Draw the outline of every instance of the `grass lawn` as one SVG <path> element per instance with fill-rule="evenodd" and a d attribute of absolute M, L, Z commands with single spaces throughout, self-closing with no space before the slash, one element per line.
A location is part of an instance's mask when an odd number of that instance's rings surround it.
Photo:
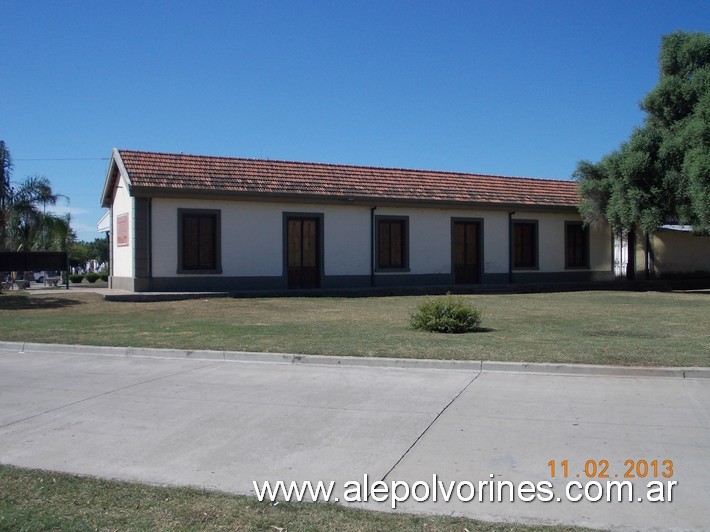
<path fill-rule="evenodd" d="M 363 298 L 280 298 L 242 299 L 224 298 L 152 303 L 106 302 L 97 294 L 57 290 L 45 295 L 15 292 L 0 295 L 0 340 L 13 341 L 194 349 L 239 350 L 315 354 L 422 358 L 639 365 L 710 366 L 710 293 L 626 292 L 583 292 L 464 296 L 482 311 L 484 332 L 454 335 L 419 332 L 409 327 L 409 316 L 424 298 L 419 296 Z"/>
<path fill-rule="evenodd" d="M 325 530 L 354 531 L 420 530 L 433 531 L 542 531 L 583 530 L 575 528 L 490 524 L 461 518 L 375 512 L 322 503 L 280 503 L 274 506 L 266 502 L 261 503 L 254 498 L 187 488 L 170 488 L 103 480 L 49 472 L 33 471 L 0 465 L 0 530 L 259 530 L 270 531 Z"/>

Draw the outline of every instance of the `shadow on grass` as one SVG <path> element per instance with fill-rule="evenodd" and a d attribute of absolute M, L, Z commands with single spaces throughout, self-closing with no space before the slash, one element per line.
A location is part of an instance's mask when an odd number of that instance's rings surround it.
<path fill-rule="evenodd" d="M 631 329 L 622 329 L 618 330 L 606 329 L 596 329 L 594 330 L 587 330 L 583 331 L 584 336 L 610 338 L 628 338 L 649 339 L 647 340 L 668 338 L 672 335 L 659 331 L 638 331 Z"/>
<path fill-rule="evenodd" d="M 69 307 L 84 304 L 84 302 L 76 299 L 52 297 L 38 297 L 7 295 L 4 294 L 0 296 L 0 310 L 34 310 L 57 309 Z"/>
<path fill-rule="evenodd" d="M 710 289 L 700 289 L 696 290 L 677 290 L 673 293 L 677 293 L 693 295 L 706 295 L 706 296 L 710 295 Z"/>
<path fill-rule="evenodd" d="M 427 331 L 415 329 L 419 332 L 431 333 L 438 334 L 456 336 L 468 334 L 489 333 L 498 331 L 497 329 L 485 327 L 481 327 L 474 330 L 469 331 L 452 333 L 448 332 L 436 331 Z"/>

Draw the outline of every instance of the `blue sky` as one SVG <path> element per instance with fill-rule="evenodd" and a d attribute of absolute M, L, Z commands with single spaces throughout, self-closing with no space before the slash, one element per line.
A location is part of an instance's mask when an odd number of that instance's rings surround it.
<path fill-rule="evenodd" d="M 579 159 L 597 160 L 623 142 L 643 117 L 637 103 L 656 84 L 660 36 L 677 30 L 710 32 L 710 4 L 706 1 L 399 1 L 225 1 L 55 2 L 0 0 L 3 23 L 0 35 L 0 137 L 8 144 L 15 162 L 14 180 L 37 174 L 49 177 L 56 192 L 70 197 L 57 211 L 70 211 L 80 240 L 97 238 L 96 223 L 103 213 L 98 202 L 112 148 L 470 172 L 569 179 Z"/>

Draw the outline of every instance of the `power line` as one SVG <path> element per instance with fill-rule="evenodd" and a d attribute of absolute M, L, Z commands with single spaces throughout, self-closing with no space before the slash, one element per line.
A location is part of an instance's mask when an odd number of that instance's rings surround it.
<path fill-rule="evenodd" d="M 13 160 L 18 161 L 81 161 L 98 160 L 105 161 L 111 159 L 107 157 L 98 158 L 94 157 L 86 158 L 13 158 Z"/>

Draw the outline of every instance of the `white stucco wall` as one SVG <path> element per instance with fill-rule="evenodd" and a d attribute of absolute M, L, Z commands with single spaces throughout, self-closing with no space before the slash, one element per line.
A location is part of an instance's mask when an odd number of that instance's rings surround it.
<path fill-rule="evenodd" d="M 513 220 L 520 219 L 534 219 L 538 221 L 538 261 L 539 271 L 547 272 L 564 271 L 565 267 L 565 221 L 570 219 L 564 215 L 537 213 L 533 215 L 526 214 L 513 216 Z"/>
<path fill-rule="evenodd" d="M 369 275 L 371 266 L 370 231 L 370 208 L 365 206 L 329 205 L 285 203 L 254 203 L 239 201 L 198 200 L 152 198 L 152 276 L 157 277 L 173 277 L 177 276 L 178 244 L 178 208 L 217 209 L 221 211 L 222 258 L 222 274 L 215 275 L 243 277 L 282 276 L 283 272 L 283 213 L 323 214 L 324 271 L 326 276 Z M 451 274 L 451 218 L 483 219 L 483 273 L 488 274 L 503 274 L 509 272 L 508 215 L 506 211 L 377 207 L 375 215 L 407 216 L 409 220 L 409 274 Z M 537 220 L 539 240 L 539 272 L 565 272 L 565 222 L 581 220 L 575 213 L 522 212 L 514 215 L 513 219 Z M 590 269 L 594 271 L 610 271 L 612 248 L 608 229 L 590 231 Z M 129 208 L 121 194 L 123 189 L 118 189 L 115 208 Z M 116 263 L 129 264 L 132 257 L 116 255 Z M 376 275 L 392 275 L 385 271 Z"/>
<path fill-rule="evenodd" d="M 590 227 L 590 268 L 592 271 L 609 272 L 613 270 L 613 256 L 612 233 L 610 227 L 605 225 L 604 227 L 596 229 Z"/>
<path fill-rule="evenodd" d="M 382 208 L 378 208 L 375 214 L 409 216 L 410 274 L 451 273 L 451 218 L 462 218 L 481 219 L 483 224 L 483 272 L 490 274 L 508 273 L 509 264 L 509 236 L 508 213 L 503 211 L 483 210 Z M 576 213 L 522 212 L 512 216 L 514 220 L 533 220 L 538 222 L 538 255 L 540 272 L 565 272 L 565 222 L 582 221 Z M 612 250 L 609 229 L 590 230 L 590 271 L 611 271 Z"/>
<path fill-rule="evenodd" d="M 116 181 L 116 185 L 114 189 L 114 198 L 111 211 L 112 221 L 112 233 L 111 237 L 112 247 L 111 255 L 112 259 L 112 275 L 118 277 L 131 277 L 134 275 L 133 260 L 133 236 L 134 232 L 133 209 L 133 199 L 129 194 L 127 184 L 122 175 Z M 124 214 L 128 214 L 128 227 L 129 233 L 127 246 L 117 246 L 117 217 Z"/>
<path fill-rule="evenodd" d="M 408 216 L 409 220 L 409 258 L 410 274 L 451 274 L 451 224 L 452 218 L 460 218 L 483 219 L 483 267 L 484 273 L 504 273 L 508 271 L 508 250 L 506 244 L 508 240 L 508 222 L 507 213 L 496 211 L 444 209 L 378 208 L 375 213 L 381 215 Z M 377 275 L 387 275 L 385 272 Z"/>
<path fill-rule="evenodd" d="M 573 213 L 554 213 L 533 212 L 513 215 L 513 220 L 538 220 L 538 229 L 539 247 L 538 252 L 539 272 L 560 272 L 565 271 L 565 222 L 580 222 L 582 218 Z M 589 234 L 590 270 L 595 271 L 611 271 L 612 258 L 611 237 L 607 227 L 599 230 L 591 229 Z"/>
<path fill-rule="evenodd" d="M 326 275 L 360 275 L 370 273 L 370 208 L 278 203 L 252 203 L 236 201 L 184 200 L 154 198 L 152 202 L 153 221 L 152 226 L 152 272 L 154 277 L 175 277 L 177 269 L 178 243 L 178 208 L 207 209 L 217 209 L 221 211 L 222 259 L 222 276 L 280 276 L 283 272 L 283 213 L 324 214 L 324 267 Z"/>
<path fill-rule="evenodd" d="M 479 211 L 471 212 L 468 216 L 484 218 L 484 246 L 483 255 L 484 267 L 483 272 L 490 274 L 499 274 L 508 272 L 509 262 L 509 253 L 508 242 L 509 238 L 508 213 L 497 211 Z"/>
<path fill-rule="evenodd" d="M 325 257 L 325 275 L 358 275 L 369 274 L 371 267 L 370 236 L 371 232 L 370 209 L 366 207 L 320 207 L 325 215 L 324 219 Z M 313 212 L 319 212 L 317 206 L 312 206 Z"/>
<path fill-rule="evenodd" d="M 450 218 L 443 216 L 443 211 L 435 209 L 376 208 L 374 216 L 397 216 L 408 217 L 409 226 L 409 274 L 424 274 L 449 273 L 451 260 L 450 237 Z M 398 275 L 402 272 L 378 272 L 377 275 Z M 368 250 L 369 248 L 369 233 L 368 236 Z"/>

